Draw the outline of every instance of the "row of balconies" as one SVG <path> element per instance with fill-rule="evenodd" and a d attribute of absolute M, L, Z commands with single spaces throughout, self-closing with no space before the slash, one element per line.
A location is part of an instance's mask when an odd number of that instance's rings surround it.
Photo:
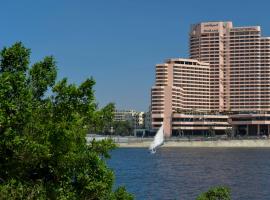
<path fill-rule="evenodd" d="M 256 45 L 260 45 L 261 44 L 260 41 L 261 43 L 260 39 L 255 39 L 257 38 L 253 39 L 244 39 L 246 40 L 236 38 L 235 39 L 231 39 L 228 41 L 226 41 L 230 44 L 241 43 L 254 43 Z"/>
<path fill-rule="evenodd" d="M 207 62 L 206 64 L 204 63 L 196 65 L 186 65 L 174 64 L 173 69 L 176 70 L 183 70 L 181 69 L 192 70 L 190 69 L 194 70 L 192 69 L 200 70 L 204 70 L 209 68 L 209 64 Z"/>
<path fill-rule="evenodd" d="M 252 35 L 238 36 L 230 35 L 230 36 L 226 38 L 226 41 L 234 39 L 251 39 L 252 38 L 261 40 L 262 38 L 261 39 L 260 35 Z"/>
<path fill-rule="evenodd" d="M 230 43 L 228 50 L 230 50 L 236 47 L 244 47 L 244 49 L 248 49 L 246 48 L 253 49 L 260 49 L 261 45 L 260 44 L 246 43 Z"/>
<path fill-rule="evenodd" d="M 205 74 L 209 73 L 210 69 L 209 64 L 208 66 L 201 68 L 193 67 L 195 68 L 174 68 L 174 71 L 173 69 L 174 74 L 178 74 L 180 75 L 184 73 L 187 74 L 192 74 L 201 73 Z"/>
<path fill-rule="evenodd" d="M 177 82 L 180 83 L 199 83 L 203 82 L 205 83 L 209 82 L 209 76 L 206 78 L 202 77 L 190 76 L 177 76 L 180 78 L 174 77 L 174 80 L 173 80 L 176 84 Z"/>
<path fill-rule="evenodd" d="M 270 74 L 270 72 L 268 71 L 262 71 L 260 75 L 260 72 L 259 74 L 261 77 L 258 76 L 258 73 L 240 73 L 242 74 L 238 73 L 232 73 L 228 78 L 225 74 L 224 82 L 229 83 L 230 81 L 230 83 L 235 81 L 239 81 L 240 78 L 241 82 L 244 80 L 254 81 L 255 80 L 263 82 L 268 83 L 269 78 Z M 218 81 L 220 79 L 217 79 L 217 83 Z M 263 73 L 267 73 L 266 75 Z"/>
<path fill-rule="evenodd" d="M 156 106 L 152 105 L 151 108 L 152 110 L 157 111 L 163 111 L 164 110 L 164 106 Z"/>
<path fill-rule="evenodd" d="M 152 96 L 152 100 L 157 99 L 165 100 L 164 99 L 165 96 L 163 95 L 153 95 L 152 93 L 151 98 Z"/>
<path fill-rule="evenodd" d="M 210 72 L 209 68 L 202 70 L 196 70 L 195 72 L 195 70 L 192 72 L 189 71 L 191 70 L 174 70 L 173 75 L 178 77 L 185 76 L 193 76 L 200 77 L 198 76 L 206 77 L 208 76 Z"/>
<path fill-rule="evenodd" d="M 256 87 L 261 87 L 262 84 L 259 82 L 243 81 L 244 82 L 239 83 L 241 82 L 231 82 L 230 86 L 231 88 L 244 87 L 248 87 L 249 89 L 250 85 L 255 87 L 258 86 Z M 270 86 L 268 83 L 267 84 L 266 86 Z"/>
<path fill-rule="evenodd" d="M 191 76 L 179 77 L 175 77 L 174 80 L 175 83 L 180 82 L 186 81 L 186 83 L 193 82 L 198 82 L 198 78 L 200 81 L 207 82 L 208 82 L 213 78 L 214 78 L 218 76 L 218 73 L 217 76 L 209 76 L 205 78 L 206 77 L 197 77 Z M 181 81 L 182 80 L 184 81 Z"/>
<path fill-rule="evenodd" d="M 199 77 L 200 75 L 204 76 L 208 76 L 210 72 L 209 65 L 207 68 L 201 69 L 196 68 L 198 69 L 193 68 L 195 69 L 187 69 L 189 70 L 184 69 L 182 70 L 178 69 L 174 69 L 173 74 L 173 75 L 180 76 L 194 76 Z M 199 73 L 201 74 L 198 74 Z"/>

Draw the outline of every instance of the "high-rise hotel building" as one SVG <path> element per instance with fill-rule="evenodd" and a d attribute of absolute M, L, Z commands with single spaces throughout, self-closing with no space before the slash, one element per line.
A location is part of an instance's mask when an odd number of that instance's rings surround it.
<path fill-rule="evenodd" d="M 152 89 L 152 124 L 153 128 L 157 128 L 163 120 L 166 128 L 165 133 L 169 135 L 180 130 L 205 130 L 207 126 L 217 130 L 225 130 L 229 125 L 225 123 L 226 119 L 234 129 L 240 133 L 247 134 L 256 131 L 257 134 L 270 132 L 270 100 L 270 37 L 261 37 L 261 26 L 233 27 L 232 22 L 206 22 L 197 24 L 191 26 L 190 35 L 190 59 L 172 59 L 156 66 L 156 81 L 155 85 Z M 195 116 L 191 111 L 204 113 L 204 117 Z M 228 117 L 220 113 L 234 113 Z M 189 110 L 191 114 L 184 116 Z"/>
<path fill-rule="evenodd" d="M 194 133 L 202 130 L 207 131 L 209 128 L 209 123 L 215 126 L 215 130 L 224 130 L 228 125 L 227 120 L 227 116 L 217 116 L 208 114 L 206 115 L 201 115 L 201 113 L 210 113 L 210 71 L 210 67 L 208 63 L 201 62 L 191 59 L 168 59 L 165 63 L 156 65 L 156 81 L 155 86 L 152 87 L 152 124 L 154 129 L 156 129 L 160 126 L 162 121 L 164 124 L 164 131 L 167 137 L 173 133 L 176 134 L 181 134 L 180 130 L 186 132 Z"/>
<path fill-rule="evenodd" d="M 270 111 L 270 37 L 261 37 L 261 26 L 237 27 L 233 27 L 232 22 L 209 22 L 192 25 L 190 33 L 190 57 L 210 64 L 210 94 L 211 98 L 210 103 L 211 110 L 216 111 L 236 111 L 240 112 L 247 111 Z"/>

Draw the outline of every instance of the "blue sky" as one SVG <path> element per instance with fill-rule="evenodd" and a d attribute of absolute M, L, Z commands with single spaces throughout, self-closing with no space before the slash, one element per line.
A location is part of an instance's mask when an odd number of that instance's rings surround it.
<path fill-rule="evenodd" d="M 270 36 L 270 1 L 264 0 L 228 0 L 224 1 L 212 0 L 192 0 L 187 1 L 179 0 L 81 0 L 48 0 L 44 1 L 30 0 L 12 0 L 6 1 L 0 0 L 0 47 L 8 46 L 17 41 L 22 41 L 27 47 L 32 49 L 32 62 L 42 59 L 46 55 L 54 55 L 57 61 L 59 79 L 67 76 L 71 83 L 79 83 L 88 77 L 93 76 L 97 82 L 95 87 L 97 100 L 101 106 L 114 101 L 119 108 L 146 110 L 150 103 L 150 89 L 154 82 L 154 70 L 155 64 L 160 63 L 171 57 L 188 57 L 188 32 L 191 24 L 203 21 L 215 21 L 232 20 L 235 26 L 256 25 L 262 25 L 263 35 Z"/>

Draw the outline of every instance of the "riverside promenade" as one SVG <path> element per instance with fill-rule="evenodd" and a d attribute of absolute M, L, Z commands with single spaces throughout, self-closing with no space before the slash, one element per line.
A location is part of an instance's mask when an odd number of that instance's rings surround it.
<path fill-rule="evenodd" d="M 236 138 L 232 139 L 222 138 L 180 138 L 174 137 L 176 138 L 170 138 L 166 140 L 162 148 L 175 147 L 192 147 L 190 148 L 200 147 L 200 148 L 204 147 L 211 148 L 209 147 L 232 148 L 270 148 L 270 139 L 265 137 L 266 138 Z M 97 140 L 108 139 L 112 139 L 119 147 L 128 148 L 148 148 L 153 140 L 153 137 L 142 138 L 129 136 L 130 137 L 112 136 L 88 136 L 86 140 L 90 141 L 95 138 Z"/>
<path fill-rule="evenodd" d="M 189 147 L 193 148 L 198 147 L 205 147 L 212 148 L 210 147 L 231 148 L 229 147 L 238 148 L 266 148 L 270 148 L 270 140 L 268 139 L 266 140 L 227 140 L 207 141 L 168 141 L 162 146 L 163 148 L 172 147 Z M 148 147 L 150 146 L 150 142 L 143 141 L 141 142 L 120 143 L 116 143 L 121 147 L 133 148 L 144 147 Z"/>

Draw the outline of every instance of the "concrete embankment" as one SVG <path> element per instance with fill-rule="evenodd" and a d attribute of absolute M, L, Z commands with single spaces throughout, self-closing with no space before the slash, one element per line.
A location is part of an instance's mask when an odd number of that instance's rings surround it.
<path fill-rule="evenodd" d="M 171 141 L 165 142 L 165 143 L 162 147 L 162 148 L 171 147 L 213 147 L 230 148 L 228 147 L 237 148 L 270 148 L 270 139 L 262 139 L 260 140 L 227 140 L 207 141 Z M 149 141 L 142 141 L 140 142 L 128 142 L 118 143 L 119 147 L 135 148 L 139 147 L 140 148 L 148 148 L 151 142 Z"/>

